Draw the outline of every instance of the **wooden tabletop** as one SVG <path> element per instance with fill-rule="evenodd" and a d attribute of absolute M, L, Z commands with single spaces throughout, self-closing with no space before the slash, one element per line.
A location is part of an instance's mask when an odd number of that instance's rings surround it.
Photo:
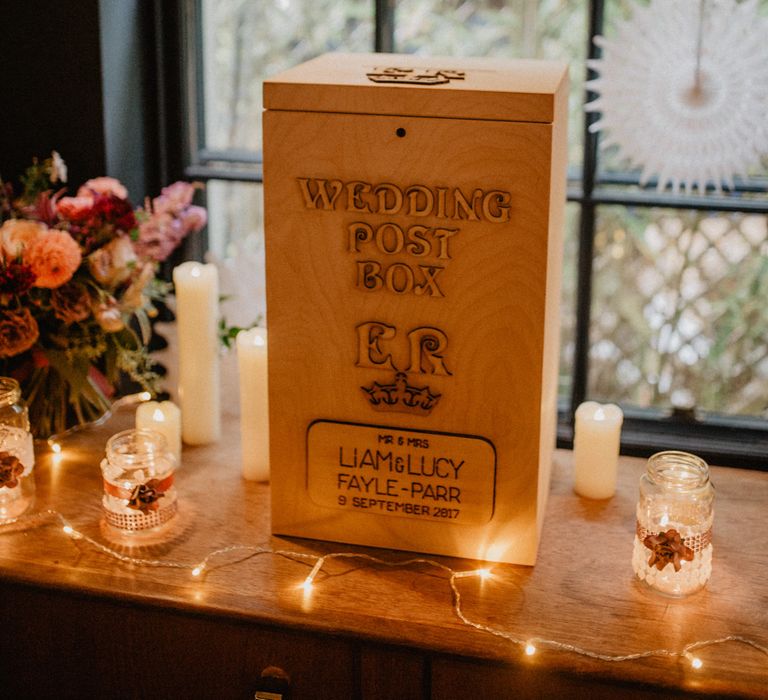
<path fill-rule="evenodd" d="M 318 577 L 309 596 L 299 588 L 311 565 L 268 554 L 235 563 L 237 556 L 222 557 L 203 577 L 193 578 L 188 570 L 143 567 L 122 563 L 64 535 L 60 526 L 49 525 L 0 534 L 0 580 L 74 591 L 88 595 L 229 618 L 244 618 L 269 625 L 411 647 L 438 653 L 535 667 L 597 679 L 613 679 L 692 691 L 766 696 L 768 692 L 768 656 L 734 641 L 699 651 L 704 667 L 695 671 L 687 661 L 675 658 L 654 658 L 624 662 L 599 661 L 568 652 L 542 650 L 530 658 L 510 642 L 464 625 L 455 615 L 446 573 L 428 567 L 388 568 L 355 561 L 332 561 Z M 588 501 L 572 493 L 571 453 L 557 452 L 552 486 L 538 562 L 534 568 L 495 564 L 491 580 L 459 579 L 464 612 L 472 620 L 526 638 L 553 639 L 608 654 L 629 654 L 657 648 L 678 650 L 690 642 L 738 634 L 768 646 L 768 474 L 724 468 L 712 469 L 716 495 L 713 574 L 707 589 L 684 601 L 653 595 L 633 579 L 631 561 L 638 479 L 645 460 L 622 458 L 617 496 L 605 502 Z M 366 552 L 392 561 L 408 559 L 412 554 L 269 536 L 269 485 L 246 482 L 241 478 L 237 416 L 225 412 L 224 435 L 219 444 L 185 449 L 178 479 L 181 518 L 169 541 L 140 550 L 121 548 L 131 555 L 195 564 L 212 550 L 239 543 L 318 554 L 342 551 Z M 108 436 L 132 426 L 133 410 L 124 408 L 102 426 L 77 433 L 64 440 L 59 459 L 39 445 L 36 470 L 37 510 L 55 509 L 79 530 L 105 543 L 100 527 L 100 462 Z M 475 569 L 476 562 L 428 557 L 457 569 Z"/>

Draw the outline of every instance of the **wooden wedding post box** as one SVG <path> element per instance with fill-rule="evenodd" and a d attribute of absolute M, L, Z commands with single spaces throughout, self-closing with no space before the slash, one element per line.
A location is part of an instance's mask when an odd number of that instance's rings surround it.
<path fill-rule="evenodd" d="M 547 495 L 555 438 L 562 233 L 565 194 L 567 68 L 563 63 L 365 54 L 328 54 L 278 75 L 264 84 L 264 164 L 272 511 L 273 533 L 495 561 L 534 564 Z"/>

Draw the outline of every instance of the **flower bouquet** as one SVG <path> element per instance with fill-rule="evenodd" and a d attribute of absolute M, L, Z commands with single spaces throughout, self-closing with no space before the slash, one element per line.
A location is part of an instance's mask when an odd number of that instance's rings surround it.
<path fill-rule="evenodd" d="M 206 210 L 191 204 L 195 185 L 179 181 L 163 189 L 159 196 L 134 209 L 124 186 L 113 178 L 101 177 L 85 182 L 74 197 L 65 195 L 66 167 L 55 151 L 50 158 L 29 167 L 21 180 L 19 195 L 10 183 L 0 183 L 0 375 L 16 377 L 28 404 L 34 436 L 44 438 L 98 418 L 109 408 L 122 373 L 153 394 L 158 376 L 154 370 L 146 347 L 151 333 L 150 318 L 157 313 L 152 301 L 164 298 L 169 286 L 155 276 L 158 267 L 189 233 L 199 231 L 206 223 Z"/>

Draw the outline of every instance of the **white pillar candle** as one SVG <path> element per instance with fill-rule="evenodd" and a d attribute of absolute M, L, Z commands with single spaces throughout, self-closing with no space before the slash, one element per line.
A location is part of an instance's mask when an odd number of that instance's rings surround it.
<path fill-rule="evenodd" d="M 221 436 L 218 322 L 218 302 L 219 290 L 217 269 L 214 265 L 195 262 L 186 262 L 173 269 L 173 278 L 175 287 L 179 358 L 179 397 L 181 404 L 182 439 L 185 443 L 193 445 L 216 442 Z"/>
<path fill-rule="evenodd" d="M 141 403 L 137 408 L 135 421 L 137 429 L 144 429 L 153 430 L 160 433 L 165 437 L 168 448 L 176 459 L 178 466 L 181 458 L 181 413 L 179 407 L 171 401 L 158 402 L 154 401 Z"/>
<path fill-rule="evenodd" d="M 249 480 L 264 481 L 269 480 L 269 428 L 268 405 L 267 352 L 267 331 L 261 327 L 239 332 L 236 339 L 239 371 L 241 438 L 243 477 Z"/>
<path fill-rule="evenodd" d="M 602 405 L 592 400 L 579 405 L 575 415 L 574 447 L 575 491 L 580 495 L 595 499 L 603 499 L 613 497 L 616 488 L 617 470 L 620 443 L 620 433 L 623 420 L 623 413 L 619 407 L 613 404 Z"/>

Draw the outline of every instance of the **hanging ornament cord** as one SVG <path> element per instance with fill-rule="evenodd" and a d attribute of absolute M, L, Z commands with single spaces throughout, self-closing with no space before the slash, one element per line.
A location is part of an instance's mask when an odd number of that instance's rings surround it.
<path fill-rule="evenodd" d="M 696 96 L 701 92 L 701 61 L 703 46 L 703 32 L 705 12 L 705 4 L 706 0 L 700 0 L 699 11 L 699 16 L 697 32 L 695 69 L 693 91 Z"/>
<path fill-rule="evenodd" d="M 733 190 L 735 176 L 747 177 L 750 169 L 760 167 L 761 158 L 768 153 L 768 134 L 764 116 L 768 110 L 768 41 L 768 19 L 760 14 L 756 0 L 674 0 L 650 0 L 647 5 L 633 2 L 631 16 L 614 24 L 612 37 L 594 36 L 594 44 L 602 50 L 601 58 L 586 61 L 598 76 L 585 85 L 597 98 L 585 105 L 586 112 L 600 112 L 600 118 L 589 126 L 590 133 L 601 132 L 600 149 L 616 148 L 616 160 L 640 169 L 639 184 L 644 186 L 655 176 L 659 192 L 669 186 L 676 195 L 682 188 L 689 194 L 696 190 L 703 195 L 710 184 L 719 193 L 723 185 Z"/>
<path fill-rule="evenodd" d="M 343 559 L 363 562 L 367 564 L 392 568 L 433 568 L 445 573 L 452 593 L 452 612 L 466 626 L 503 639 L 519 647 L 525 655 L 531 656 L 541 649 L 570 653 L 605 662 L 624 662 L 653 657 L 666 657 L 686 659 L 694 670 L 702 668 L 704 661 L 693 653 L 704 648 L 734 642 L 749 646 L 768 657 L 768 647 L 753 639 L 735 634 L 690 642 L 678 650 L 663 648 L 651 649 L 629 654 L 616 654 L 596 651 L 565 642 L 539 637 L 522 637 L 493 626 L 474 621 L 465 613 L 458 581 L 470 578 L 487 578 L 495 576 L 488 568 L 456 570 L 438 561 L 421 557 L 395 561 L 390 561 L 362 553 L 350 552 L 333 552 L 322 556 L 291 550 L 274 549 L 264 546 L 232 545 L 211 551 L 194 564 L 165 559 L 149 559 L 127 555 L 100 542 L 76 529 L 60 512 L 51 509 L 16 518 L 0 525 L 0 534 L 15 532 L 53 524 L 72 540 L 88 545 L 103 554 L 123 563 L 135 566 L 187 570 L 197 580 L 213 569 L 242 563 L 256 556 L 267 554 L 286 558 L 312 567 L 309 574 L 296 588 L 303 590 L 305 595 L 310 594 L 315 585 L 315 580 L 329 561 Z M 235 560 L 214 567 L 215 560 L 234 553 L 240 556 Z"/>

